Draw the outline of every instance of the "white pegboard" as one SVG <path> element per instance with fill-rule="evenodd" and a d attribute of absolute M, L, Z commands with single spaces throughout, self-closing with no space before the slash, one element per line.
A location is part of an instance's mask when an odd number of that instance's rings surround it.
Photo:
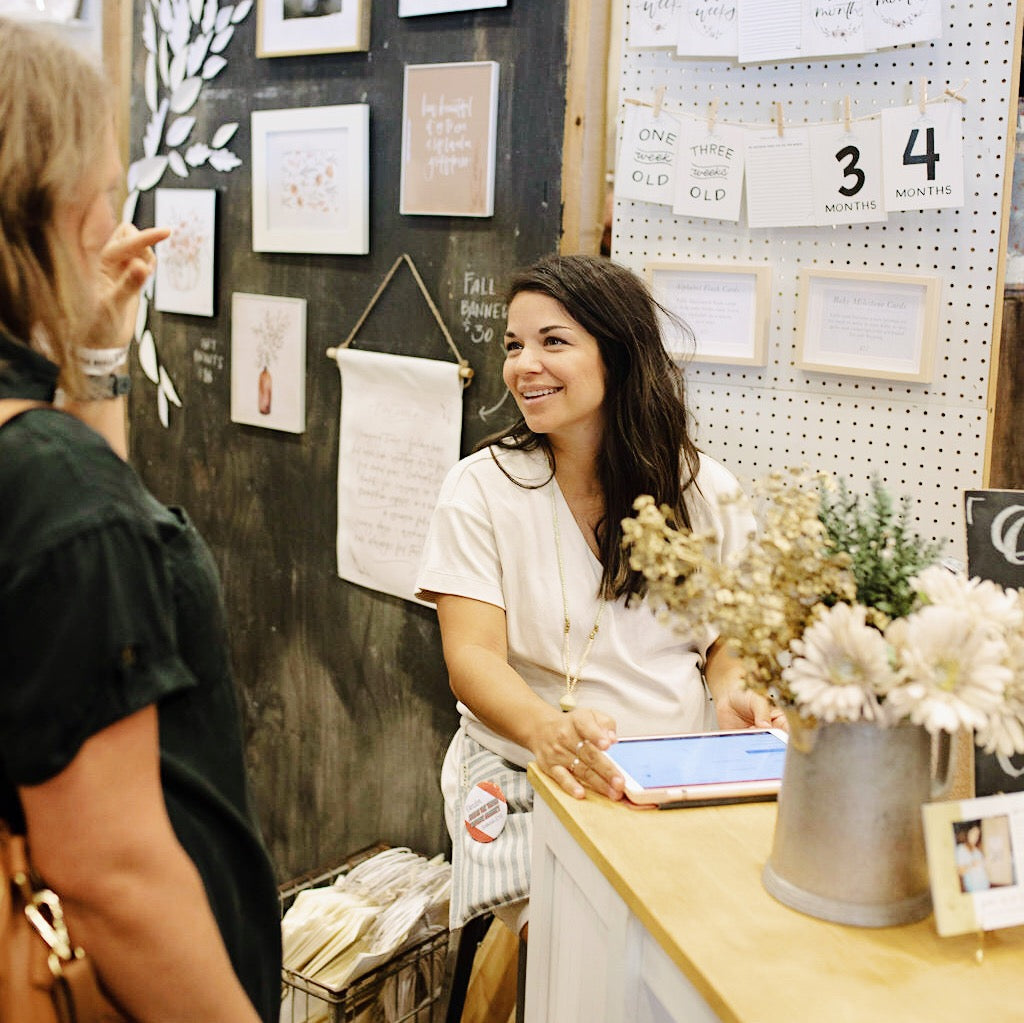
<path fill-rule="evenodd" d="M 642 275 L 646 264 L 655 261 L 768 264 L 771 269 L 771 319 L 767 366 L 741 367 L 692 362 L 687 365 L 690 404 L 697 422 L 697 444 L 747 482 L 785 465 L 806 464 L 845 476 L 854 491 L 867 492 L 872 476 L 879 476 L 896 496 L 911 495 L 918 530 L 923 536 L 948 538 L 947 555 L 964 560 L 963 489 L 981 487 L 986 437 L 986 403 L 992 347 L 1006 147 L 1019 75 L 1014 60 L 1018 0 L 945 0 L 943 38 L 859 56 L 749 65 L 722 60 L 676 58 L 669 50 L 623 49 L 619 98 L 650 101 L 656 87 L 665 86 L 665 107 L 705 117 L 710 101 L 717 98 L 719 120 L 761 127 L 772 124 L 776 100 L 782 102 L 786 124 L 839 121 L 844 97 L 850 96 L 853 118 L 916 102 L 918 80 L 926 78 L 930 98 L 964 83 L 965 200 L 963 208 L 889 214 L 887 222 L 834 227 L 751 229 L 736 223 L 674 216 L 670 207 L 620 200 L 616 201 L 612 256 Z M 942 283 L 934 381 L 927 385 L 801 371 L 795 367 L 798 269 L 805 266 L 939 276 Z"/>

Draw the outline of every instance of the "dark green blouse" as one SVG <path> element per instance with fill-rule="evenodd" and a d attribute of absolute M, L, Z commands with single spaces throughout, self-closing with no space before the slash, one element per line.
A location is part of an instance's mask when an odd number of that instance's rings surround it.
<path fill-rule="evenodd" d="M 275 877 L 252 812 L 243 765 L 243 746 L 217 573 L 208 548 L 182 511 L 163 507 L 99 435 L 74 418 L 54 409 L 35 409 L 17 416 L 0 429 L 0 813 L 16 827 L 24 826 L 16 786 L 44 782 L 65 768 L 91 734 L 152 703 L 158 707 L 162 781 L 167 809 L 178 838 L 198 868 L 236 972 L 266 1023 L 278 1020 L 280 991 L 280 926 Z M 49 361 L 0 334 L 0 397 L 50 398 L 57 372 Z"/>

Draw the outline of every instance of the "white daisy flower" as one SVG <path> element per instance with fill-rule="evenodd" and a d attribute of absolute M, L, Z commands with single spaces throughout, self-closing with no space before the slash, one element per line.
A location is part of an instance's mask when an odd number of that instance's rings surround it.
<path fill-rule="evenodd" d="M 1017 590 L 1007 590 L 995 583 L 974 578 L 969 580 L 962 574 L 953 573 L 941 565 L 935 564 L 919 573 L 912 582 L 916 589 L 930 604 L 953 608 L 971 617 L 974 622 L 983 623 L 1000 631 L 1019 628 L 1024 620 Z"/>
<path fill-rule="evenodd" d="M 975 740 L 977 744 L 985 753 L 1001 755 L 1008 757 L 1024 752 L 1024 725 L 1022 725 L 1022 714 L 1024 707 L 1012 708 L 1008 706 L 990 715 L 985 725 L 976 731 Z"/>
<path fill-rule="evenodd" d="M 894 681 L 885 640 L 879 632 L 866 624 L 866 608 L 840 603 L 829 609 L 822 611 L 800 638 L 792 643 L 793 661 L 782 673 L 802 711 L 825 721 L 876 720 L 879 716 L 879 705 L 874 694 L 878 686 L 883 692 Z"/>
<path fill-rule="evenodd" d="M 1012 681 L 1012 672 L 1006 664 L 1007 650 L 1005 641 L 993 637 L 990 630 L 973 621 L 962 609 L 931 604 L 905 618 L 894 621 L 886 630 L 886 638 L 897 652 L 902 683 L 887 694 L 886 703 L 896 718 L 909 717 L 912 722 L 923 725 L 933 734 L 939 731 L 956 732 L 960 727 L 983 728 L 987 722 L 989 714 L 1001 705 L 1005 688 Z"/>

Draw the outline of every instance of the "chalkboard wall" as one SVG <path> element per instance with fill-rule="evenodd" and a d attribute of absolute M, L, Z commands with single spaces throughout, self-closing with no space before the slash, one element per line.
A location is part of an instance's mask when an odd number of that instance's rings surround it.
<path fill-rule="evenodd" d="M 205 86 L 196 108 L 195 138 L 209 139 L 220 123 L 239 122 L 230 146 L 243 163 L 226 174 L 201 166 L 183 180 L 168 170 L 160 187 L 216 188 L 218 208 L 216 315 L 211 318 L 150 312 L 148 324 L 184 407 L 171 407 L 168 428 L 159 422 L 155 387 L 136 368 L 131 410 L 133 460 L 158 498 L 185 506 L 209 542 L 222 572 L 255 800 L 281 879 L 338 861 L 349 852 L 379 840 L 432 854 L 448 848 L 436 778 L 447 742 L 457 725 L 433 610 L 340 581 L 335 572 L 336 488 L 340 386 L 337 369 L 324 352 L 347 335 L 392 263 L 403 251 L 411 254 L 476 379 L 464 394 L 463 452 L 511 416 L 500 378 L 503 286 L 511 270 L 558 248 L 560 229 L 567 0 L 511 0 L 506 8 L 398 19 L 397 0 L 368 0 L 373 8 L 369 52 L 259 59 L 255 57 L 256 10 L 243 18 L 223 53 L 228 65 Z M 349 103 L 370 105 L 370 255 L 354 256 L 254 253 L 251 247 L 250 112 Z M 500 63 L 495 214 L 487 219 L 400 216 L 398 212 L 403 68 L 406 63 L 494 60 Z M 307 430 L 299 436 L 234 424 L 229 421 L 231 294 L 236 291 L 307 298 Z M 354 343 L 369 350 L 442 359 L 453 358 L 406 269 L 400 271 Z M 149 115 L 144 96 L 143 10 L 150 0 L 134 7 L 132 160 L 142 156 L 142 133 Z M 134 222 L 153 223 L 152 191 L 140 198 Z"/>

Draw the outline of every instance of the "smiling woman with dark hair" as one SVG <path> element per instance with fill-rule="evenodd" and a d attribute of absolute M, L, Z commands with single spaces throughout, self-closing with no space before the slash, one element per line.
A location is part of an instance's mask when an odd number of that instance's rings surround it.
<path fill-rule="evenodd" d="M 437 604 L 446 664 L 463 721 L 446 757 L 442 781 L 454 860 L 452 926 L 490 909 L 519 934 L 527 918 L 531 792 L 522 769 L 532 760 L 571 794 L 582 799 L 587 788 L 620 799 L 624 781 L 603 752 L 620 735 L 779 725 L 778 711 L 742 687 L 741 666 L 712 635 L 680 636 L 639 603 L 644 583 L 623 552 L 621 522 L 641 493 L 671 508 L 674 523 L 714 531 L 719 558 L 742 546 L 755 525 L 736 503 L 719 507 L 718 497 L 738 491 L 738 483 L 721 465 L 699 452 L 690 437 L 683 376 L 663 346 L 657 306 L 635 274 L 609 260 L 590 256 L 551 257 L 516 275 L 510 285 L 503 377 L 522 415 L 514 424 L 452 469 L 444 483 L 430 529 L 418 582 L 421 596 Z M 495 787 L 505 800 L 486 830 L 473 823 Z"/>

